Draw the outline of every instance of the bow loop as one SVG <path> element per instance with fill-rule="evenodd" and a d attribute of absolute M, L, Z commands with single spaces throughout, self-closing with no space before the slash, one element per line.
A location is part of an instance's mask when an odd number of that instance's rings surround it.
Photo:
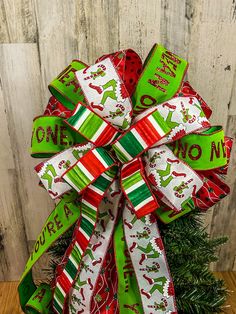
<path fill-rule="evenodd" d="M 86 107 L 80 103 L 78 103 L 71 115 L 68 119 L 63 121 L 68 125 L 74 130 L 80 134 L 85 138 L 96 146 L 106 146 L 110 144 L 118 134 L 118 130 L 110 123 L 101 117 L 92 110 L 90 108 Z"/>

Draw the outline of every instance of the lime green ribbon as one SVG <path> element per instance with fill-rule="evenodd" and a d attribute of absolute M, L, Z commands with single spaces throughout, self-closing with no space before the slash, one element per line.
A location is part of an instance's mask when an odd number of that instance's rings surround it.
<path fill-rule="evenodd" d="M 195 207 L 192 199 L 186 203 L 183 207 L 181 211 L 177 213 L 175 210 L 171 209 L 168 207 L 163 203 L 155 212 L 155 213 L 162 222 L 166 224 L 170 223 L 175 220 L 179 218 L 193 210 Z"/>
<path fill-rule="evenodd" d="M 125 238 L 122 218 L 120 218 L 115 230 L 114 237 L 114 248 L 118 278 L 118 292 L 119 312 L 122 314 L 126 314 L 136 305 L 136 309 L 139 314 L 143 314 L 144 312 L 142 307 L 142 303 L 135 274 L 129 252 L 126 242 Z"/>
<path fill-rule="evenodd" d="M 181 85 L 188 66 L 187 61 L 172 53 L 165 48 L 161 45 L 154 45 L 147 58 L 145 62 L 145 66 L 137 85 L 135 91 L 133 95 L 134 113 L 137 114 L 154 105 L 165 102 L 173 97 L 179 89 Z"/>
<path fill-rule="evenodd" d="M 227 159 L 225 145 L 224 132 L 221 126 L 213 126 L 207 130 L 200 133 L 193 133 L 181 138 L 181 139 L 168 145 L 173 151 L 176 156 L 186 162 L 189 166 L 195 170 L 209 170 L 214 169 L 225 166 L 227 163 Z"/>
<path fill-rule="evenodd" d="M 47 305 L 50 303 L 52 295 L 50 287 L 46 285 L 41 286 L 37 288 L 33 281 L 32 274 L 32 268 L 38 260 L 56 240 L 72 226 L 76 222 L 80 215 L 79 207 L 77 202 L 78 194 L 74 191 L 64 196 L 58 204 L 48 218 L 35 243 L 33 251 L 27 263 L 19 284 L 18 289 L 20 298 L 20 302 L 22 309 L 27 310 L 27 313 L 41 313 L 46 314 L 50 313 L 50 307 Z"/>
<path fill-rule="evenodd" d="M 49 89 L 53 96 L 66 107 L 71 110 L 73 110 L 75 105 L 79 102 L 85 103 L 84 96 L 79 85 L 77 80 L 75 76 L 75 72 L 82 69 L 87 67 L 87 65 L 82 62 L 78 60 L 73 60 L 70 65 L 57 76 L 49 85 Z"/>
<path fill-rule="evenodd" d="M 40 313 L 44 314 L 53 313 L 51 309 L 52 292 L 51 289 L 50 285 L 43 283 L 35 290 L 27 304 L 25 308 L 25 312 L 28 314 L 36 314 Z M 32 280 L 32 278 L 28 278 L 28 280 Z"/>
<path fill-rule="evenodd" d="M 75 144 L 85 142 L 84 137 L 77 132 L 67 127 L 64 123 L 64 119 L 60 117 L 56 116 L 40 116 L 35 118 L 33 122 L 33 127 L 31 145 L 31 156 L 37 158 L 46 157 L 50 157 L 63 150 Z"/>

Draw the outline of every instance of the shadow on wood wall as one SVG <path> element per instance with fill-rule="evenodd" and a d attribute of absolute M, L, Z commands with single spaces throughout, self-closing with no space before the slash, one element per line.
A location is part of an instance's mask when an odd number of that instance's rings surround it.
<path fill-rule="evenodd" d="M 189 60 L 190 64 L 188 78 L 194 87 L 213 109 L 212 123 L 223 125 L 228 136 L 236 137 L 236 77 L 235 73 L 236 49 L 236 3 L 232 0 L 150 0 L 146 1 L 136 0 L 72 0 L 68 1 L 58 0 L 23 0 L 2 0 L 0 15 L 0 77 L 1 81 L 0 100 L 1 127 L 0 132 L 0 159 L 1 163 L 0 174 L 0 209 L 1 213 L 0 228 L 0 280 L 11 280 L 18 279 L 33 243 L 53 205 L 47 194 L 37 186 L 37 179 L 32 168 L 38 161 L 32 159 L 29 154 L 32 121 L 33 117 L 42 113 L 49 96 L 47 85 L 74 58 L 79 58 L 88 63 L 92 63 L 102 54 L 125 48 L 134 48 L 144 59 L 154 42 L 161 42 L 172 51 Z M 234 145 L 228 180 L 233 192 L 218 205 L 208 211 L 206 218 L 206 224 L 211 236 L 228 235 L 231 240 L 219 250 L 219 260 L 213 267 L 218 270 L 236 270 L 236 186 L 235 181 L 236 159 L 236 149 Z"/>

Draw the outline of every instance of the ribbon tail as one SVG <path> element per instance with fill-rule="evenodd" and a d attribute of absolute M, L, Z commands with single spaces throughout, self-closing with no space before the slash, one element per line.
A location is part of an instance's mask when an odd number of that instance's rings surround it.
<path fill-rule="evenodd" d="M 138 220 L 135 215 L 131 212 L 126 204 L 123 213 L 123 220 L 125 236 L 129 252 L 137 279 L 142 301 L 144 313 L 150 313 L 151 310 L 161 310 L 167 313 L 177 313 L 175 299 L 173 282 L 169 270 L 164 248 L 155 217 L 152 215 L 148 215 Z"/>
<path fill-rule="evenodd" d="M 95 229 L 88 246 L 82 261 L 82 265 L 80 271 L 72 288 L 70 291 L 69 314 L 84 313 L 88 310 L 91 314 L 91 303 L 92 297 L 95 291 L 95 288 L 106 254 L 112 236 L 118 213 L 118 207 L 121 196 L 121 191 L 119 187 L 118 180 L 115 180 L 108 190 L 99 206 L 97 223 Z"/>
<path fill-rule="evenodd" d="M 118 279 L 118 290 L 117 288 L 118 296 L 119 308 L 120 314 L 126 314 L 130 309 L 133 313 L 142 314 L 144 313 L 140 294 L 137 281 L 127 245 L 125 238 L 122 217 L 120 217 L 119 221 L 116 227 L 114 235 L 114 247 L 115 257 Z"/>
<path fill-rule="evenodd" d="M 78 273 L 80 271 L 83 257 L 96 227 L 98 215 L 98 208 L 107 190 L 114 180 L 116 172 L 116 168 L 112 167 L 103 173 L 92 183 L 84 191 L 81 203 L 81 218 L 76 225 L 71 245 L 68 248 L 64 256 L 62 263 L 58 268 L 60 273 L 57 276 L 53 299 L 53 308 L 56 313 L 65 313 L 67 306 L 68 297 L 70 290 L 74 283 Z"/>
<path fill-rule="evenodd" d="M 23 311 L 27 308 L 34 308 L 34 313 L 49 313 L 49 307 L 52 295 L 48 285 L 42 285 L 37 288 L 37 287 L 34 283 L 32 275 L 32 268 L 38 260 L 56 240 L 72 226 L 80 216 L 80 212 L 78 208 L 78 194 L 75 192 L 70 192 L 69 194 L 64 196 L 62 200 L 58 204 L 47 219 L 45 224 L 35 243 L 33 251 L 27 263 L 18 288 L 21 307 Z"/>

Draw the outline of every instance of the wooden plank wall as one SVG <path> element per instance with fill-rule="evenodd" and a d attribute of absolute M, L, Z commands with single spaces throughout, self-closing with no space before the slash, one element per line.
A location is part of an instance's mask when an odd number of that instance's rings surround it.
<path fill-rule="evenodd" d="M 123 48 L 133 48 L 144 58 L 155 41 L 162 43 L 171 50 L 188 59 L 190 63 L 188 78 L 194 86 L 213 109 L 212 121 L 217 124 L 223 124 L 229 135 L 235 138 L 236 134 L 236 6 L 235 0 L 74 0 L 68 1 L 58 0 L 1 0 L 0 5 L 0 111 L 1 117 L 0 140 L 0 259 L 0 280 L 17 280 L 22 270 L 30 249 L 45 219 L 53 207 L 52 203 L 46 193 L 37 187 L 37 179 L 32 168 L 38 161 L 30 159 L 29 152 L 32 118 L 41 113 L 49 96 L 47 85 L 73 58 L 79 58 L 88 63 L 92 63 L 100 55 Z M 228 243 L 219 250 L 219 260 L 212 268 L 219 270 L 236 270 L 236 184 L 235 180 L 236 160 L 236 145 L 234 145 L 228 180 L 232 190 L 231 195 L 214 208 L 208 211 L 205 220 L 211 236 L 226 234 L 231 238 Z"/>

